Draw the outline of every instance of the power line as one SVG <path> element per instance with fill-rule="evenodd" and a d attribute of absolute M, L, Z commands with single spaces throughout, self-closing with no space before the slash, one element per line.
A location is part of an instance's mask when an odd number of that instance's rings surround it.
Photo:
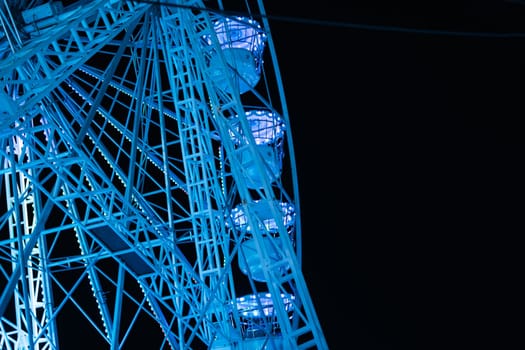
<path fill-rule="evenodd" d="M 411 28 L 399 26 L 380 25 L 376 25 L 357 23 L 342 21 L 325 20 L 295 17 L 291 16 L 251 14 L 239 11 L 233 11 L 219 10 L 208 8 L 170 3 L 161 1 L 144 0 L 140 0 L 136 2 L 146 3 L 154 5 L 174 7 L 200 11 L 206 11 L 224 16 L 249 16 L 259 18 L 266 18 L 270 20 L 291 23 L 297 23 L 330 27 L 345 28 L 372 31 L 394 32 L 414 34 L 419 34 L 445 36 L 467 37 L 490 38 L 525 38 L 525 32 L 500 32 L 461 31 L 415 28 Z"/>
<path fill-rule="evenodd" d="M 325 20 L 310 19 L 282 16 L 274 16 L 268 15 L 269 19 L 291 22 L 327 26 L 375 31 L 398 32 L 416 34 L 422 34 L 448 36 L 476 37 L 493 38 L 525 38 L 525 33 L 517 32 L 509 32 L 505 33 L 489 32 L 459 31 L 414 28 L 412 28 L 397 26 L 377 25 L 363 24 L 348 22 Z"/>

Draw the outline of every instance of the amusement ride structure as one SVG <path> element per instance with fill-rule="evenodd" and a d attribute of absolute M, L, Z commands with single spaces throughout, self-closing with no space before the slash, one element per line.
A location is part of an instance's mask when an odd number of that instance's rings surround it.
<path fill-rule="evenodd" d="M 281 349 L 328 349 L 301 268 L 301 234 L 297 176 L 288 114 L 268 20 L 262 1 L 210 1 L 190 0 L 134 1 L 112 0 L 68 1 L 0 0 L 0 350 L 69 349 L 80 343 L 98 349 Z"/>

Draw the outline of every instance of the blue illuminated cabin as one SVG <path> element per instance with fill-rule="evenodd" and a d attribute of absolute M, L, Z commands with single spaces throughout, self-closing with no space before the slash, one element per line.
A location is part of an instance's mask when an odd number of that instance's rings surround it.
<path fill-rule="evenodd" d="M 252 225 L 257 225 L 259 230 L 265 233 L 262 239 L 268 253 L 268 258 L 269 268 L 283 276 L 290 267 L 282 262 L 283 258 L 282 253 L 282 238 L 277 235 L 278 231 L 278 224 L 275 220 L 274 210 L 280 211 L 282 224 L 288 232 L 292 233 L 295 222 L 295 210 L 292 204 L 283 202 L 279 203 L 271 203 L 260 200 L 247 204 L 255 215 L 253 219 L 256 223 L 251 223 L 245 211 L 241 205 L 236 206 L 232 211 L 231 216 L 235 227 L 238 231 L 247 233 L 243 242 L 241 243 L 238 256 L 238 262 L 240 270 L 245 274 L 250 275 L 253 280 L 264 282 L 265 278 L 263 268 L 263 262 L 258 250 L 258 244 L 256 240 L 250 233 L 254 231 Z M 290 236 L 293 242 L 293 235 Z"/>
<path fill-rule="evenodd" d="M 285 126 L 282 120 L 277 114 L 267 110 L 252 110 L 246 112 L 246 118 L 259 153 L 264 163 L 265 171 L 272 183 L 280 176 L 282 168 L 283 150 L 282 143 L 285 130 Z M 248 187 L 255 189 L 262 188 L 264 184 L 262 174 L 252 154 L 248 148 L 245 148 L 239 152 L 240 160 Z M 241 146 L 247 144 L 250 140 L 243 134 L 239 124 L 238 116 L 231 119 L 232 126 L 230 132 L 232 139 L 237 146 Z"/>
<path fill-rule="evenodd" d="M 269 332 L 265 327 L 271 326 L 270 333 L 274 336 L 272 340 L 279 342 L 280 329 L 270 293 L 263 293 L 246 295 L 236 299 L 236 307 L 239 313 L 241 321 L 241 330 L 245 338 L 260 338 Z M 285 305 L 285 310 L 291 319 L 293 315 L 293 304 L 294 296 L 290 294 L 286 294 L 282 293 L 280 296 Z M 263 338 L 257 341 L 268 341 Z M 263 347 L 253 347 L 256 348 L 265 348 Z"/>
<path fill-rule="evenodd" d="M 232 78 L 235 85 L 234 89 L 239 89 L 239 93 L 244 93 L 255 87 L 260 79 L 262 64 L 262 56 L 266 41 L 266 35 L 256 21 L 247 18 L 239 17 L 224 17 L 214 23 L 214 28 L 221 51 L 212 53 L 209 64 L 211 79 L 219 89 L 229 93 L 233 92 L 230 85 L 229 79 Z M 212 45 L 213 43 L 210 37 L 206 37 L 207 45 Z M 224 66 L 225 62 L 229 67 L 229 70 L 225 71 Z"/>

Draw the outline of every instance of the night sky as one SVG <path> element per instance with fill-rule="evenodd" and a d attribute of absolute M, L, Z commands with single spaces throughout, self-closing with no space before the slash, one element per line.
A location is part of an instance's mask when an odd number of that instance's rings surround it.
<path fill-rule="evenodd" d="M 517 1 L 478 1 L 431 2 L 422 1 L 359 1 L 303 3 L 289 8 L 267 6 L 268 13 L 276 18 L 271 23 L 289 108 L 300 183 L 304 255 L 303 270 L 327 340 L 332 349 L 391 349 L 470 348 L 475 343 L 499 349 L 518 335 L 515 319 L 520 257 L 518 238 L 523 232 L 523 223 L 516 223 L 523 210 L 523 159 L 525 154 L 524 121 L 525 6 Z M 503 33 L 522 33 L 502 37 Z"/>

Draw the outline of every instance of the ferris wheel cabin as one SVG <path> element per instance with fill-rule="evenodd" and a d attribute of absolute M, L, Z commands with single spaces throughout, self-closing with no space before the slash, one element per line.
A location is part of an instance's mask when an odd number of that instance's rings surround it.
<path fill-rule="evenodd" d="M 261 175 L 266 174 L 272 183 L 281 175 L 282 168 L 283 150 L 282 142 L 285 130 L 285 126 L 283 121 L 277 114 L 267 110 L 251 110 L 246 112 L 246 117 L 259 155 L 261 156 L 264 169 L 260 169 L 257 162 L 249 148 L 245 147 L 239 149 L 239 156 L 247 186 L 254 189 L 263 188 L 264 184 L 264 177 Z M 230 132 L 232 140 L 239 147 L 249 144 L 249 138 L 243 134 L 238 115 L 230 120 L 232 127 Z"/>
<path fill-rule="evenodd" d="M 241 94 L 246 92 L 253 88 L 258 83 L 261 73 L 262 55 L 266 40 L 266 35 L 257 22 L 247 18 L 239 17 L 233 17 L 231 18 L 223 18 L 214 22 L 214 29 L 220 50 L 213 53 L 210 59 L 209 66 L 211 78 L 218 88 L 229 93 L 233 92 L 230 83 L 230 79 Z M 206 37 L 208 45 L 213 45 L 214 43 L 210 37 Z M 226 72 L 224 69 L 225 63 L 229 68 Z"/>

